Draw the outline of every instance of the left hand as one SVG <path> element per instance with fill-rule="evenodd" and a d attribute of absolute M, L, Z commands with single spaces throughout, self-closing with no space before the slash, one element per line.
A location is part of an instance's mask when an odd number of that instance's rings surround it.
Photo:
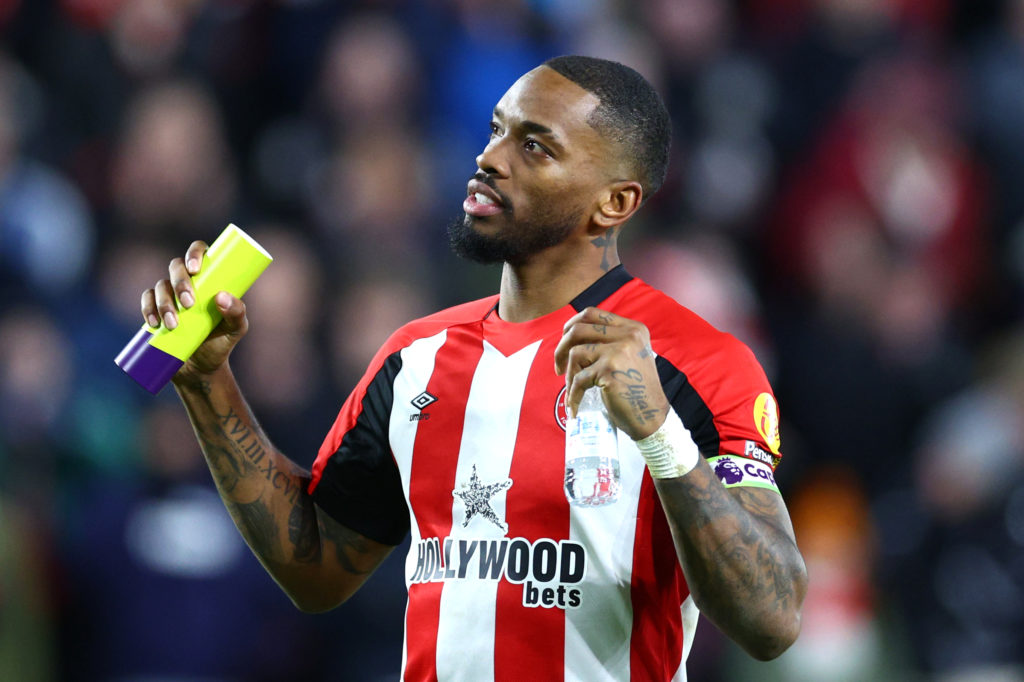
<path fill-rule="evenodd" d="M 586 389 L 592 386 L 599 386 L 612 423 L 637 441 L 655 432 L 665 420 L 670 407 L 659 380 L 648 329 L 643 324 L 591 306 L 576 315 L 565 324 L 562 337 L 555 351 L 555 372 L 566 375 L 566 406 L 568 415 L 574 415 Z"/>

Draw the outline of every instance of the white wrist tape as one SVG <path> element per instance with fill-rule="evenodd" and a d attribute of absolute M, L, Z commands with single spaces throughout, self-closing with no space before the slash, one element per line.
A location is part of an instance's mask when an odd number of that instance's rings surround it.
<path fill-rule="evenodd" d="M 659 429 L 652 434 L 636 442 L 653 478 L 658 479 L 673 478 L 685 475 L 697 465 L 700 456 L 697 445 L 675 411 L 670 408 L 666 420 Z"/>

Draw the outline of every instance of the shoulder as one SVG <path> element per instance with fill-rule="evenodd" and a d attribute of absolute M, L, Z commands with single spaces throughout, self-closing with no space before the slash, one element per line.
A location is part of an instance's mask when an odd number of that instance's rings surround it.
<path fill-rule="evenodd" d="M 650 334 L 652 348 L 662 362 L 672 366 L 671 374 L 681 374 L 714 412 L 731 410 L 738 402 L 754 404 L 761 393 L 771 392 L 768 379 L 760 363 L 750 348 L 735 336 L 720 330 L 664 293 L 639 280 L 634 280 L 613 312 L 644 323 Z"/>
<path fill-rule="evenodd" d="M 639 279 L 634 279 L 620 290 L 621 296 L 612 309 L 616 313 L 643 323 L 650 332 L 653 349 L 660 356 L 679 366 L 707 362 L 741 363 L 756 362 L 753 354 L 745 344 L 732 335 L 716 328 L 697 314 L 679 303 L 668 295 Z"/>
<path fill-rule="evenodd" d="M 759 361 L 748 346 L 732 335 L 718 329 L 662 292 L 640 281 L 630 282 L 631 290 L 613 311 L 644 323 L 650 332 L 652 348 L 659 357 L 659 370 L 666 393 L 707 456 L 730 454 L 757 460 L 773 468 L 781 458 L 778 428 L 779 411 L 768 379 Z"/>
<path fill-rule="evenodd" d="M 497 303 L 498 295 L 488 297 L 453 306 L 407 323 L 394 332 L 381 350 L 389 354 L 408 346 L 418 340 L 434 336 L 450 328 L 480 322 Z"/>

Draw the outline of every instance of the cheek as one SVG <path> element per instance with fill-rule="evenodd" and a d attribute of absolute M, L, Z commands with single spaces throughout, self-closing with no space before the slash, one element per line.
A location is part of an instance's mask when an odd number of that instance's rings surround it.
<path fill-rule="evenodd" d="M 571 178 L 550 178 L 524 187 L 515 206 L 517 213 L 524 213 L 528 212 L 534 215 L 557 215 L 574 214 L 582 211 L 586 204 L 588 189 L 585 183 L 575 181 Z"/>

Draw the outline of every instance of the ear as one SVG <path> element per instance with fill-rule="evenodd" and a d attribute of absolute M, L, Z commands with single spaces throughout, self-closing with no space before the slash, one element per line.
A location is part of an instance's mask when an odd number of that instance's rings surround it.
<path fill-rule="evenodd" d="M 610 228 L 619 226 L 629 220 L 642 204 L 643 192 L 641 185 L 635 181 L 623 181 L 613 183 L 607 187 L 600 198 L 592 219 L 592 232 L 597 233 L 604 233 Z"/>

